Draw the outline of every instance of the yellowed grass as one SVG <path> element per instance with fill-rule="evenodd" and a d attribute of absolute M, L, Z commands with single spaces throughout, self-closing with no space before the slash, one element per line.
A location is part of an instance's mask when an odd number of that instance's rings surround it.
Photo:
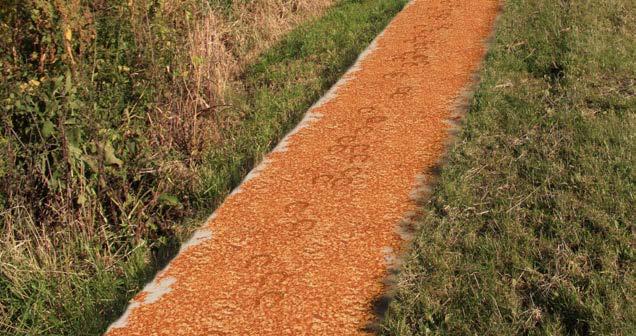
<path fill-rule="evenodd" d="M 228 17 L 215 8 L 201 6 L 208 1 L 188 0 L 163 1 L 145 0 L 130 0 L 118 7 L 106 0 L 83 1 L 77 0 L 29 0 L 26 4 L 40 13 L 34 25 L 55 42 L 38 44 L 32 58 L 38 69 L 37 78 L 59 74 L 49 72 L 62 62 L 73 72 L 68 82 L 78 86 L 92 82 L 96 63 L 110 61 L 97 58 L 96 41 L 105 37 L 97 35 L 99 14 L 117 18 L 111 22 L 127 21 L 139 54 L 130 67 L 138 65 L 138 69 L 119 67 L 131 76 L 144 76 L 139 82 L 157 84 L 153 93 L 157 104 L 146 111 L 147 106 L 128 105 L 125 113 L 131 118 L 145 117 L 148 134 L 144 134 L 142 146 L 147 147 L 146 138 L 152 142 L 152 155 L 143 159 L 152 163 L 132 171 L 135 176 L 161 176 L 149 188 L 129 194 L 105 187 L 107 183 L 101 175 L 97 183 L 85 180 L 83 167 L 77 177 L 61 176 L 69 184 L 63 194 L 50 191 L 42 206 L 46 212 L 35 215 L 36 201 L 12 190 L 6 193 L 11 200 L 7 207 L 0 206 L 0 292 L 0 332 L 8 330 L 13 334 L 31 334 L 30 329 L 47 324 L 40 321 L 12 321 L 12 316 L 21 316 L 4 298 L 19 298 L 29 310 L 28 302 L 42 300 L 55 305 L 80 297 L 82 302 L 89 302 L 88 294 L 81 292 L 96 273 L 122 272 L 122 263 L 133 265 L 134 256 L 148 256 L 144 243 L 132 248 L 124 243 L 132 233 L 138 240 L 148 225 L 162 225 L 149 222 L 150 213 L 158 208 L 160 194 L 173 190 L 193 190 L 192 185 L 197 184 L 197 161 L 205 151 L 221 143 L 222 117 L 219 106 L 225 104 L 225 97 L 238 83 L 238 76 L 261 52 L 303 21 L 319 15 L 335 0 L 270 0 L 236 1 L 231 10 L 233 15 Z M 11 148 L 0 134 L 0 178 L 10 164 Z M 32 185 L 19 187 L 25 189 L 46 183 L 42 177 L 45 173 L 33 170 Z M 34 287 L 33 283 L 48 284 L 56 285 L 54 294 Z M 0 58 L 0 68 L 14 66 Z M 98 196 L 109 200 L 110 208 L 105 207 Z M 134 183 L 131 178 L 122 183 L 127 188 Z M 101 195 L 87 191 L 96 185 Z M 106 218 L 105 214 L 112 214 L 115 218 Z M 174 152 L 182 154 L 177 159 Z"/>
<path fill-rule="evenodd" d="M 150 116 L 158 130 L 155 139 L 157 147 L 176 147 L 196 161 L 199 156 L 208 146 L 218 143 L 220 136 L 219 122 L 224 116 L 218 116 L 219 106 L 225 104 L 225 98 L 231 88 L 235 87 L 237 77 L 248 63 L 255 59 L 261 52 L 301 22 L 319 15 L 335 1 L 331 0 L 258 0 L 247 2 L 237 1 L 232 6 L 233 17 L 229 19 L 211 7 L 191 26 L 185 26 L 183 33 L 187 37 L 182 60 L 176 64 L 178 73 L 188 74 L 175 84 L 174 94 L 167 93 L 154 114 Z M 165 16 L 173 16 L 181 10 L 175 2 L 164 2 L 161 10 Z"/>

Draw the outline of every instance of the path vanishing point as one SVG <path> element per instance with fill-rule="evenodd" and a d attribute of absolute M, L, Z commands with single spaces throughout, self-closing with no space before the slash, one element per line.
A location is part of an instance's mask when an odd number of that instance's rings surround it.
<path fill-rule="evenodd" d="M 406 230 L 401 225 L 416 208 L 414 199 L 425 185 L 431 169 L 437 164 L 447 145 L 451 121 L 456 118 L 456 103 L 470 85 L 484 55 L 500 4 L 495 0 L 414 0 L 404 8 L 335 87 L 307 113 L 301 124 L 280 143 L 225 201 L 211 217 L 182 248 L 179 254 L 130 303 L 125 314 L 108 328 L 107 336 L 167 335 L 365 335 L 376 317 L 371 304 L 387 290 L 384 284 L 405 241 Z"/>

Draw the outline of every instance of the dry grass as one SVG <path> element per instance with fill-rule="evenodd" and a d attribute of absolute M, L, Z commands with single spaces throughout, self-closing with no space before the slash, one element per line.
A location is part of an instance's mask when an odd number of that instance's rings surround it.
<path fill-rule="evenodd" d="M 158 148 L 175 147 L 189 154 L 191 160 L 197 160 L 207 147 L 220 141 L 223 126 L 227 121 L 219 111 L 219 107 L 224 107 L 229 90 L 236 87 L 237 76 L 242 72 L 246 65 L 253 61 L 259 54 L 300 22 L 317 16 L 332 4 L 334 0 L 306 1 L 302 0 L 286 1 L 259 0 L 246 2 L 241 1 L 232 3 L 228 16 L 210 7 L 192 27 L 188 27 L 184 52 L 179 55 L 185 58 L 178 63 L 179 67 L 176 73 L 185 75 L 178 78 L 171 89 L 174 94 L 166 94 L 166 99 L 150 117 L 158 128 L 156 143 Z M 161 11 L 168 15 L 179 11 L 172 2 L 163 4 Z"/>
<path fill-rule="evenodd" d="M 334 1 L 277 0 L 237 1 L 228 8 L 197 0 L 169 1 L 132 0 L 125 3 L 109 0 L 83 1 L 0 0 L 0 16 L 8 19 L 0 24 L 0 40 L 9 42 L 0 47 L 0 72 L 6 80 L 0 86 L 2 106 L 0 141 L 0 291 L 0 334 L 62 334 L 78 328 L 76 322 L 89 334 L 103 327 L 104 321 L 117 314 L 128 292 L 136 291 L 153 267 L 148 267 L 150 251 L 158 245 L 173 245 L 177 219 L 197 212 L 193 194 L 200 192 L 199 165 L 205 153 L 234 140 L 221 135 L 235 119 L 224 114 L 225 97 L 240 84 L 239 75 L 259 54 L 300 23 L 322 14 Z M 101 317 L 87 323 L 81 315 L 98 311 Z M 68 321 L 69 316 L 84 322 Z"/>

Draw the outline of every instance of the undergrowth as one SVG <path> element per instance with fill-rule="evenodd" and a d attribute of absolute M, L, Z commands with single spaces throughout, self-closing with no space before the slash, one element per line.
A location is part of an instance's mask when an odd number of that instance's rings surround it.
<path fill-rule="evenodd" d="M 0 141 L 0 335 L 97 335 L 122 312 L 126 303 L 166 260 L 173 256 L 179 244 L 300 118 L 307 108 L 337 80 L 356 57 L 402 7 L 406 0 L 344 0 L 315 20 L 333 1 L 198 1 L 128 1 L 118 0 L 80 1 L 0 0 L 0 54 L 2 126 Z M 305 21 L 289 35 L 285 32 Z"/>
<path fill-rule="evenodd" d="M 636 186 L 635 182 L 636 122 L 636 5 L 628 0 L 588 1 L 509 0 L 499 20 L 495 37 L 481 72 L 481 79 L 466 117 L 465 126 L 447 160 L 429 201 L 422 205 L 425 212 L 411 250 L 407 253 L 397 282 L 395 299 L 391 304 L 383 325 L 383 335 L 636 335 L 636 252 Z"/>

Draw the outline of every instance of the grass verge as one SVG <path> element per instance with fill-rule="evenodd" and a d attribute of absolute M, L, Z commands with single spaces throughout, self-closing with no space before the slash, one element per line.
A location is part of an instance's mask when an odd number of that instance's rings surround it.
<path fill-rule="evenodd" d="M 636 276 L 635 272 L 636 218 L 635 158 L 636 146 L 636 4 L 629 0 L 589 1 L 509 0 L 498 22 L 495 38 L 481 72 L 481 79 L 457 142 L 451 150 L 431 197 L 424 205 L 420 228 L 405 259 L 396 286 L 395 296 L 383 323 L 382 335 L 636 335 Z"/>
<path fill-rule="evenodd" d="M 256 163 L 277 144 L 279 140 L 299 122 L 306 110 L 326 92 L 344 73 L 360 54 L 407 2 L 403 0 L 386 1 L 370 0 L 365 1 L 345 0 L 331 9 L 321 18 L 298 28 L 249 67 L 243 75 L 240 87 L 235 88 L 233 96 L 228 97 L 227 113 L 242 121 L 235 126 L 226 128 L 223 137 L 233 140 L 209 153 L 202 171 L 203 184 L 208 187 L 199 198 L 206 200 L 222 200 L 232 186 L 236 186 Z"/>
<path fill-rule="evenodd" d="M 116 99 L 118 108 L 108 110 L 117 117 L 109 119 L 105 109 L 113 107 L 108 97 L 94 105 L 85 103 L 82 88 L 75 88 L 72 66 L 62 75 L 45 80 L 27 81 L 11 99 L 3 101 L 14 115 L 7 114 L 3 120 L 5 133 L 0 138 L 0 149 L 9 153 L 19 145 L 10 131 L 17 121 L 28 123 L 28 118 L 42 114 L 53 119 L 34 123 L 30 133 L 18 139 L 34 146 L 19 156 L 21 167 L 9 156 L 0 158 L 0 178 L 19 192 L 13 177 L 20 175 L 20 170 L 43 157 L 42 179 L 34 179 L 30 183 L 39 194 L 24 198 L 16 207 L 14 199 L 21 194 L 0 193 L 0 211 L 3 215 L 2 246 L 0 253 L 0 335 L 96 335 L 103 332 L 108 323 L 121 314 L 127 301 L 175 251 L 175 247 L 228 193 L 243 177 L 300 119 L 309 106 L 339 78 L 361 52 L 403 6 L 407 0 L 342 0 L 321 17 L 300 26 L 248 66 L 239 80 L 230 88 L 223 104 L 216 106 L 218 137 L 214 143 L 198 153 L 196 162 L 174 158 L 188 164 L 187 170 L 195 172 L 196 184 L 153 165 L 157 157 L 145 142 L 134 140 L 145 134 L 155 135 L 152 120 L 146 124 L 145 109 L 156 106 L 144 91 L 135 85 L 134 76 L 142 76 L 131 66 L 103 60 L 94 64 L 112 66 L 116 78 L 94 79 L 103 94 L 119 84 L 125 88 L 114 92 L 124 95 Z M 40 220 L 47 212 L 34 211 L 40 199 L 49 200 L 54 196 L 65 197 L 66 191 L 70 195 L 64 207 L 41 206 L 56 215 L 68 213 L 81 219 L 99 218 L 94 222 L 80 220 L 76 223 L 51 217 L 42 225 Z M 79 189 L 64 185 L 64 175 L 95 178 L 97 193 L 77 198 L 77 192 L 92 188 L 88 181 Z M 102 144 L 94 142 L 77 149 L 63 132 L 65 125 L 69 129 L 82 129 L 81 138 L 97 135 L 106 139 Z M 126 56 L 110 55 L 117 60 L 137 57 L 130 54 L 131 43 L 115 29 L 102 28 L 116 36 L 103 47 L 108 49 L 111 42 Z M 71 114 L 78 117 L 71 122 L 55 117 L 56 99 L 67 105 Z M 97 123 L 81 128 L 91 112 L 109 120 L 109 128 Z M 84 203 L 108 192 L 106 206 L 100 205 L 94 213 Z M 159 216 L 143 206 L 149 196 L 164 216 Z M 170 193 L 151 195 L 158 185 L 170 185 Z M 3 71 L 24 70 L 7 60 L 3 65 Z M 102 171 L 92 171 L 91 156 L 98 157 Z M 60 48 L 69 60 L 81 49 Z M 188 140 L 194 129 L 175 126 Z M 140 147 L 150 154 L 141 161 L 134 155 Z M 68 45 L 73 39 L 63 30 L 58 38 Z M 40 20 L 34 31 L 49 27 L 50 21 Z M 118 134 L 122 127 L 126 131 L 132 122 L 134 133 Z M 131 15 L 126 8 L 118 18 L 125 21 Z M 94 97 L 97 92 L 87 85 L 85 94 Z M 118 6 L 99 7 L 103 2 L 95 3 L 98 9 L 112 10 Z M 20 20 L 28 20 L 31 13 L 20 12 Z M 133 97 L 127 97 L 127 87 L 135 88 Z M 140 21 L 165 18 L 155 14 Z M 130 161 L 141 166 L 124 169 Z M 51 97 L 41 90 L 51 87 Z M 62 168 L 62 174 L 54 174 L 54 168 Z M 203 61 L 193 56 L 194 66 Z M 24 110 L 24 101 L 29 102 L 29 110 Z M 13 87 L 1 87 L 7 94 Z M 37 56 L 31 66 L 38 68 Z M 242 14 L 229 11 L 228 16 Z M 63 169 L 68 161 L 71 169 Z M 180 162 L 174 170 L 182 169 Z M 153 14 L 158 10 L 150 5 Z"/>

